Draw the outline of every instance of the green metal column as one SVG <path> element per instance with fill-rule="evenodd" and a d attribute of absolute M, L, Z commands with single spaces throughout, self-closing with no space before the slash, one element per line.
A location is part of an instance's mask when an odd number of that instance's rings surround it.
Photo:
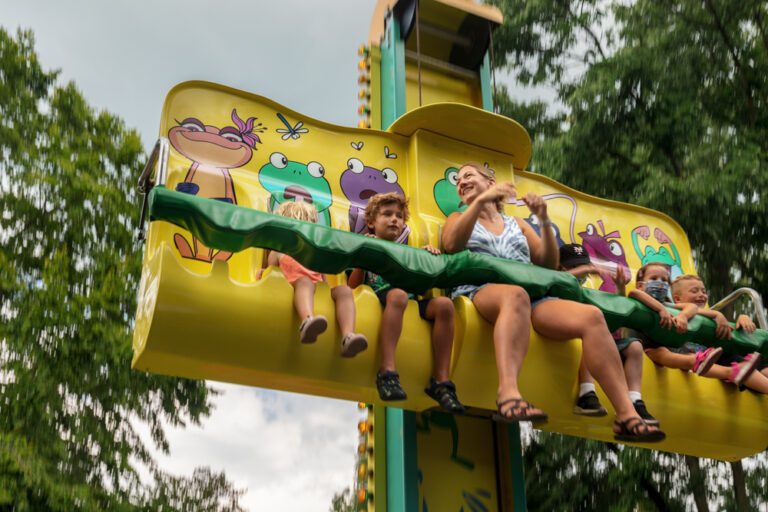
<path fill-rule="evenodd" d="M 486 53 L 479 71 L 479 75 L 483 109 L 490 112 L 493 112 L 493 102 L 490 64 L 488 51 Z"/>
<path fill-rule="evenodd" d="M 514 496 L 514 510 L 517 512 L 523 512 L 527 510 L 527 506 L 525 492 L 525 479 L 523 467 L 522 449 L 519 424 L 508 424 L 508 434 L 510 450 L 510 463 L 512 479 L 512 484 Z"/>
<path fill-rule="evenodd" d="M 387 512 L 405 512 L 418 510 L 418 472 L 415 419 L 415 412 L 393 408 L 386 408 L 386 438 Z"/>
<path fill-rule="evenodd" d="M 385 38 L 381 47 L 381 130 L 385 130 L 398 118 L 406 112 L 405 77 L 405 54 L 404 43 L 401 39 L 399 22 L 391 15 L 387 23 Z"/>

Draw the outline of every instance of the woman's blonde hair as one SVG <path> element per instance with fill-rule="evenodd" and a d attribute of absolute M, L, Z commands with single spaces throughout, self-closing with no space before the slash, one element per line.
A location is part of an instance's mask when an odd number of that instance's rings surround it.
<path fill-rule="evenodd" d="M 312 203 L 308 203 L 303 201 L 290 201 L 281 203 L 275 211 L 275 214 L 299 220 L 315 223 L 317 222 L 318 214 L 316 207 Z"/>
<path fill-rule="evenodd" d="M 462 165 L 459 169 L 460 170 L 465 167 L 469 167 L 473 169 L 484 177 L 490 181 L 496 181 L 495 176 L 493 171 L 487 167 L 477 162 L 470 161 Z M 502 214 L 506 203 L 506 199 L 500 198 L 495 202 L 497 211 Z"/>

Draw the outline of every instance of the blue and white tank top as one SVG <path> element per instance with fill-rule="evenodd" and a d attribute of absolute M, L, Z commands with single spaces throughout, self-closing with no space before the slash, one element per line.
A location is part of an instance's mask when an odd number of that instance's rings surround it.
<path fill-rule="evenodd" d="M 476 222 L 466 246 L 470 251 L 525 263 L 531 263 L 529 246 L 526 238 L 514 217 L 502 215 L 504 223 L 504 229 L 501 235 L 497 236 L 488 231 L 480 222 Z M 461 285 L 453 289 L 451 295 L 452 299 L 463 294 L 471 299 L 474 295 L 483 285 Z"/>

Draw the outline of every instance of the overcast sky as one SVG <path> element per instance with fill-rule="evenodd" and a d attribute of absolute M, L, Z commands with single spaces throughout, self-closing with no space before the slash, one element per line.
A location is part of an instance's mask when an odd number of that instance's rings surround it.
<path fill-rule="evenodd" d="M 366 41 L 375 0 L 302 0 L 210 2 L 201 0 L 104 2 L 77 0 L 1 0 L 0 25 L 14 32 L 18 26 L 34 30 L 36 49 L 44 69 L 61 69 L 61 82 L 74 81 L 93 107 L 107 110 L 121 117 L 129 127 L 137 129 L 148 152 L 157 138 L 162 104 L 167 91 L 177 83 L 197 79 L 215 82 L 265 96 L 307 116 L 340 125 L 357 126 L 357 47 Z M 171 456 L 161 458 L 163 466 L 173 472 L 190 474 L 195 466 L 209 465 L 216 471 L 224 470 L 238 487 L 249 489 L 241 503 L 250 510 L 327 511 L 334 493 L 353 483 L 357 422 L 363 415 L 353 403 L 230 385 L 214 384 L 223 393 L 215 400 L 216 410 L 202 426 L 170 431 Z"/>

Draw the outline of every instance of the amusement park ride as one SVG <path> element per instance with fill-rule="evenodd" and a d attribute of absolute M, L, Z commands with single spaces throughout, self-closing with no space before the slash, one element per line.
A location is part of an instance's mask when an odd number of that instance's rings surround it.
<path fill-rule="evenodd" d="M 310 118 L 260 96 L 205 82 L 183 82 L 169 91 L 162 112 L 160 138 L 138 184 L 145 197 L 141 223 L 149 216 L 135 329 L 133 369 L 197 379 L 209 379 L 358 401 L 367 405 L 368 419 L 361 423 L 359 493 L 361 510 L 525 510 L 525 500 L 518 426 L 490 422 L 497 386 L 491 327 L 464 296 L 455 300 L 456 318 L 451 377 L 471 415 L 455 416 L 431 410 L 435 403 L 422 392 L 431 374 L 430 326 L 419 318 L 415 301 L 408 306 L 396 358 L 408 399 L 391 408 L 379 399 L 375 386 L 381 306 L 369 287 L 356 288 L 357 328 L 371 340 L 370 348 L 353 359 L 341 359 L 335 322 L 313 345 L 300 345 L 292 288 L 277 268 L 265 268 L 267 248 L 290 254 L 308 267 L 329 274 L 330 285 L 345 283 L 344 268 L 357 267 L 375 269 L 395 285 L 420 293 L 437 293 L 460 282 L 506 282 L 524 285 L 532 298 L 553 295 L 594 304 L 603 310 L 610 327 L 637 326 L 663 343 L 677 347 L 690 338 L 737 353 L 768 352 L 762 302 L 754 296 L 759 329 L 751 336 L 735 333 L 730 343 L 716 339 L 712 321 L 697 316 L 686 336 L 660 330 L 656 315 L 632 300 L 611 294 L 613 283 L 593 278 L 593 290 L 581 288 L 571 275 L 463 254 L 435 257 L 414 248 L 426 243 L 439 247 L 441 228 L 447 215 L 463 207 L 455 190 L 456 168 L 466 161 L 484 162 L 502 180 L 514 181 L 520 194 L 534 190 L 546 200 L 561 243 L 582 243 L 599 264 L 630 274 L 648 261 L 668 263 L 674 275 L 696 272 L 687 235 L 675 221 L 659 212 L 589 196 L 525 170 L 531 155 L 531 140 L 522 125 L 493 113 L 490 46 L 493 29 L 503 21 L 497 8 L 467 0 L 379 0 L 360 62 L 361 125 L 357 128 L 336 126 Z M 659 368 L 645 358 L 643 396 L 668 435 L 654 449 L 733 461 L 768 447 L 768 404 L 762 396 L 682 371 Z M 522 393 L 550 416 L 538 429 L 612 442 L 611 419 L 572 415 L 581 348 L 578 340 L 552 342 L 531 331 L 531 343 L 519 380 Z M 361 212 L 371 194 L 391 191 L 411 198 L 408 247 L 362 236 Z M 268 214 L 279 202 L 311 201 L 320 213 L 317 225 Z M 334 318 L 329 286 L 320 282 L 315 297 L 316 312 Z M 536 220 L 521 203 L 507 204 L 507 213 L 526 217 L 536 230 Z"/>

